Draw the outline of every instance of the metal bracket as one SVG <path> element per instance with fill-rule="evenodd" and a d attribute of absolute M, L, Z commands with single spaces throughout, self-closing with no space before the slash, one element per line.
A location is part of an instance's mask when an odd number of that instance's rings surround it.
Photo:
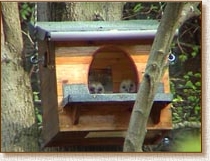
<path fill-rule="evenodd" d="M 43 59 L 43 67 L 45 67 L 49 69 L 54 69 L 55 67 L 55 66 L 52 62 L 52 58 L 51 49 L 52 51 L 51 46 L 51 42 L 47 41 L 47 50 L 44 54 Z"/>

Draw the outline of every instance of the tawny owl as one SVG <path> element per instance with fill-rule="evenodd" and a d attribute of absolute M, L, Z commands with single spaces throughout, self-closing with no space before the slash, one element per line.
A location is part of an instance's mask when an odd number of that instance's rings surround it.
<path fill-rule="evenodd" d="M 120 89 L 119 92 L 122 93 L 132 93 L 136 92 L 136 85 L 132 80 L 128 79 L 127 80 L 123 80 L 120 85 Z"/>
<path fill-rule="evenodd" d="M 89 83 L 89 90 L 91 94 L 101 94 L 105 92 L 104 86 L 99 82 L 93 82 Z"/>

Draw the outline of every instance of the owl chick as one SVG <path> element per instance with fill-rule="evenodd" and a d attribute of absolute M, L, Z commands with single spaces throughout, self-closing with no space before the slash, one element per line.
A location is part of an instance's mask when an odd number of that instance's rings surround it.
<path fill-rule="evenodd" d="M 89 85 L 89 90 L 91 94 L 101 94 L 105 92 L 105 90 L 103 86 L 100 82 L 91 82 Z"/>
<path fill-rule="evenodd" d="M 122 93 L 132 93 L 136 92 L 136 86 L 134 82 L 132 80 L 128 79 L 129 80 L 123 80 L 120 85 L 120 89 L 119 92 Z"/>

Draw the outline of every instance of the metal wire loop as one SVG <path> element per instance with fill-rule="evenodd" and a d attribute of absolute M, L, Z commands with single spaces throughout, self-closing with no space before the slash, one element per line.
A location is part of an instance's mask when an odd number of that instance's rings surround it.
<path fill-rule="evenodd" d="M 38 55 L 32 55 L 30 58 L 30 62 L 33 64 L 38 64 L 39 60 L 38 59 Z"/>
<path fill-rule="evenodd" d="M 176 58 L 174 54 L 170 53 L 169 57 L 168 55 L 168 60 L 171 62 L 173 62 Z"/>

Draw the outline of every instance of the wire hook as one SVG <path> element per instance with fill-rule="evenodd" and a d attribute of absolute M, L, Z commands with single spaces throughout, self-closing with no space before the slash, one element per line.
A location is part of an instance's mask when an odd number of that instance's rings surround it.
<path fill-rule="evenodd" d="M 38 64 L 39 60 L 38 59 L 38 55 L 32 55 L 30 58 L 30 62 L 33 64 Z"/>
<path fill-rule="evenodd" d="M 168 57 L 168 60 L 171 62 L 173 62 L 176 58 L 174 54 L 170 51 L 170 53 Z"/>

